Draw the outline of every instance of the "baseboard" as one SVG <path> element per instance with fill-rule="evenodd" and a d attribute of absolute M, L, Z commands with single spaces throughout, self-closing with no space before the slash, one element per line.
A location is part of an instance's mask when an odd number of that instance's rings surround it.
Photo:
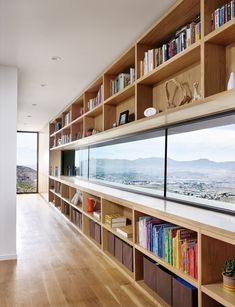
<path fill-rule="evenodd" d="M 12 260 L 16 260 L 17 258 L 17 254 L 10 254 L 8 255 L 0 255 L 0 261 Z"/>

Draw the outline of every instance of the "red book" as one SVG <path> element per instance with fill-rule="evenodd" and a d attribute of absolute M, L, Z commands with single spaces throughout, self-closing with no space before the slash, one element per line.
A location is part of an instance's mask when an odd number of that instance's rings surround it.
<path fill-rule="evenodd" d="M 187 260 L 188 270 L 188 274 L 192 277 L 194 278 L 195 276 L 195 253 L 194 249 L 195 243 L 193 240 L 193 242 L 189 242 L 188 245 L 187 254 L 188 262 Z"/>

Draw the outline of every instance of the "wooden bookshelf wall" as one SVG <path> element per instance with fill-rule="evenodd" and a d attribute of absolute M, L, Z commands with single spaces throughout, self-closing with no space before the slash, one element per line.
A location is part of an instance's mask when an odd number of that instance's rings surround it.
<path fill-rule="evenodd" d="M 157 210 L 142 207 L 132 202 L 120 200 L 110 195 L 99 194 L 96 190 L 88 190 L 83 187 L 75 185 L 55 177 L 49 177 L 49 201 L 52 206 L 66 218 L 66 221 L 88 239 L 102 252 L 121 270 L 146 294 L 156 302 L 160 303 L 164 306 L 170 306 L 156 293 L 147 286 L 143 279 L 143 259 L 146 257 L 157 263 L 174 277 L 175 276 L 180 277 L 195 287 L 198 292 L 198 306 L 206 307 L 215 306 L 226 306 L 230 307 L 235 306 L 235 294 L 223 291 L 221 270 L 226 259 L 235 255 L 235 238 L 233 233 L 226 231 L 190 220 L 179 218 L 170 214 L 162 213 Z M 178 226 L 194 231 L 197 235 L 198 247 L 198 280 L 192 277 L 173 266 L 140 245 L 138 235 L 137 222 L 139 217 L 148 215 L 160 219 L 165 222 L 173 223 Z M 118 213 L 127 217 L 129 225 L 132 225 L 133 233 L 133 237 L 127 238 L 118 233 L 116 229 L 105 224 L 105 214 Z M 117 245 L 121 243 L 122 249 L 127 248 L 131 251 L 131 266 L 122 262 L 109 252 L 109 237 L 111 233 L 117 240 Z M 95 199 L 97 204 L 95 210 L 101 210 L 100 220 L 96 218 L 93 213 L 87 212 L 87 199 L 91 197 Z M 82 196 L 82 201 L 75 205 L 70 201 L 77 190 Z M 73 211 L 79 212 L 82 221 L 80 225 L 75 224 L 73 216 Z M 94 235 L 98 230 L 98 236 Z"/>
<path fill-rule="evenodd" d="M 213 95 L 218 94 L 221 103 L 212 113 L 220 112 L 223 99 L 228 93 L 226 86 L 230 72 L 235 70 L 235 20 L 233 19 L 214 31 L 210 32 L 210 21 L 212 11 L 227 1 L 179 0 L 135 43 L 100 75 L 87 89 L 58 115 L 50 122 L 50 149 L 56 149 L 62 146 L 66 149 L 66 144 L 58 144 L 58 140 L 64 135 L 71 134 L 71 141 L 75 146 L 79 146 L 79 140 L 88 136 L 91 143 L 93 137 L 86 131 L 94 129 L 98 132 L 116 129 L 113 124 L 118 123 L 120 112 L 128 110 L 135 122 L 144 118 L 144 110 L 148 107 L 154 107 L 160 112 L 156 117 L 156 127 L 158 127 L 158 117 L 175 111 L 172 109 L 168 109 L 164 86 L 166 81 L 172 78 L 187 84 L 188 90 L 192 92 L 193 83 L 198 81 L 202 99 L 198 103 L 206 102 Z M 140 63 L 143 59 L 145 50 L 157 47 L 171 38 L 178 29 L 194 20 L 199 14 L 201 18 L 201 40 L 193 44 L 186 49 L 157 67 L 146 75 L 140 76 Z M 110 80 L 131 67 L 136 67 L 136 81 L 119 92 L 111 96 L 110 89 Z M 88 111 L 87 103 L 90 98 L 95 98 L 100 88 L 103 84 L 102 103 Z M 64 115 L 71 110 L 71 121 L 66 127 L 64 123 Z M 63 122 L 61 129 L 55 132 L 55 124 L 59 121 Z M 120 133 L 124 134 L 128 132 L 129 122 Z M 192 102 L 181 108 L 189 108 L 196 102 Z M 176 91 L 176 101 L 181 99 Z M 199 117 L 195 112 L 194 117 Z M 220 96 L 222 92 L 224 97 Z"/>
<path fill-rule="evenodd" d="M 171 124 L 235 109 L 235 90 L 226 91 L 226 86 L 231 71 L 235 71 L 235 18 L 214 31 L 211 31 L 210 21 L 212 12 L 228 1 L 222 0 L 179 0 L 145 33 L 133 44 L 92 83 L 59 114 L 50 123 L 50 168 L 58 167 L 58 176 L 60 175 L 61 155 L 60 150 L 74 149 L 135 132 L 139 132 Z M 49 177 L 49 202 L 82 234 L 87 238 L 130 278 L 135 281 L 137 286 L 154 300 L 164 306 L 170 306 L 143 282 L 143 260 L 145 256 L 159 264 L 173 274 L 183 278 L 198 289 L 198 306 L 208 307 L 213 306 L 235 306 L 235 294 L 224 292 L 221 281 L 221 269 L 225 260 L 228 256 L 235 257 L 235 241 L 233 233 L 215 231 L 209 227 L 188 221 L 183 222 L 175 217 L 160 214 L 146 208 L 140 209 L 138 205 L 114 201 L 110 197 L 105 197 L 94 191 L 88 191 L 73 185 L 62 183 L 61 192 L 55 190 L 57 178 Z M 197 232 L 199 248 L 198 257 L 198 281 L 173 267 L 139 245 L 136 236 L 136 222 L 139 216 L 145 214 L 150 215 Z M 193 21 L 199 14 L 201 18 L 201 39 L 183 51 L 157 67 L 145 75 L 141 75 L 140 63 L 143 59 L 146 50 L 157 47 L 171 39 L 175 32 L 183 26 Z M 174 77 L 179 82 L 186 83 L 190 93 L 194 82 L 198 82 L 201 95 L 201 100 L 188 103 L 189 104 L 168 109 L 165 91 L 165 82 Z M 129 270 L 112 255 L 108 252 L 108 241 L 111 233 L 132 248 L 133 258 L 133 271 Z M 104 214 L 115 212 L 119 212 L 127 216 L 133 226 L 133 239 L 128 239 L 121 236 L 114 229 L 110 229 L 104 223 Z M 111 96 L 110 81 L 131 67 L 135 67 L 136 73 L 136 80 L 117 93 Z M 91 196 L 97 198 L 101 211 L 101 220 L 95 219 L 93 215 L 86 210 L 86 199 Z M 113 127 L 113 123 L 118 123 L 120 113 L 127 110 L 132 116 L 132 122 L 118 127 Z M 102 100 L 99 105 L 95 106 L 92 110 L 88 110 L 88 101 L 96 96 L 102 85 Z M 76 207 L 70 202 L 77 189 L 80 189 L 83 196 L 83 202 Z M 144 110 L 149 107 L 155 107 L 159 113 L 151 118 L 144 118 Z M 73 215 L 76 211 L 81 213 L 82 223 L 79 227 L 73 223 L 74 219 Z M 59 143 L 62 136 L 70 134 L 70 142 L 66 144 Z M 92 237 L 94 226 L 101 232 L 100 239 Z M 65 114 L 71 112 L 71 121 L 65 126 Z M 175 100 L 180 102 L 180 94 L 176 92 Z M 98 134 L 93 135 L 89 133 L 93 128 Z"/>

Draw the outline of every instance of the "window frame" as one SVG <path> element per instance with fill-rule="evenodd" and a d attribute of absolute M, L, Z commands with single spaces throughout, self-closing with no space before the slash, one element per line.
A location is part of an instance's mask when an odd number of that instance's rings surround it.
<path fill-rule="evenodd" d="M 235 216 L 235 209 L 222 208 L 215 206 L 211 204 L 207 205 L 200 203 L 200 198 L 198 198 L 198 203 L 197 201 L 185 200 L 173 197 L 167 196 L 167 170 L 168 136 L 168 130 L 172 128 L 177 127 L 184 126 L 190 124 L 196 124 L 210 120 L 226 117 L 230 115 L 235 115 L 235 110 L 209 115 L 199 118 L 188 120 L 182 122 L 171 124 L 165 125 L 161 127 L 129 134 L 122 136 L 113 138 L 103 142 L 99 142 L 88 146 L 83 146 L 88 148 L 88 179 L 82 178 L 80 179 L 88 181 L 94 184 L 105 186 L 123 191 L 129 192 L 154 198 L 176 203 L 188 206 L 220 213 L 227 214 Z M 163 196 L 150 193 L 151 192 L 136 191 L 130 188 L 120 186 L 120 187 L 100 181 L 90 179 L 89 165 L 90 157 L 90 149 L 95 147 L 99 147 L 107 145 L 113 145 L 117 143 L 122 143 L 122 140 L 125 139 L 141 136 L 140 139 L 147 133 L 153 133 L 158 131 L 163 131 L 165 136 L 165 140 L 164 165 L 164 192 Z M 79 149 L 83 149 L 82 145 Z"/>
<path fill-rule="evenodd" d="M 36 191 L 34 192 L 17 192 L 16 194 L 22 195 L 23 194 L 38 194 L 39 180 L 39 132 L 31 131 L 25 131 L 17 130 L 17 136 L 19 132 L 20 133 L 31 134 L 36 134 L 37 138 L 37 164 L 36 162 L 37 170 L 36 168 L 37 174 L 37 178 Z M 17 185 L 17 180 L 16 183 Z"/>

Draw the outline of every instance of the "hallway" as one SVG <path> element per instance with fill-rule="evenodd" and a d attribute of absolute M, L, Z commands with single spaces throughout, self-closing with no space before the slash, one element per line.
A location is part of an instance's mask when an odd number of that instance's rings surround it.
<path fill-rule="evenodd" d="M 0 307 L 11 307 L 20 306 L 24 307 L 33 306 L 106 306 L 110 307 L 121 306 L 157 306 L 150 301 L 114 266 L 91 244 L 64 221 L 64 219 L 51 208 L 50 208 L 40 195 L 17 195 L 17 233 L 18 243 L 17 247 L 18 257 L 17 261 L 0 262 Z"/>

